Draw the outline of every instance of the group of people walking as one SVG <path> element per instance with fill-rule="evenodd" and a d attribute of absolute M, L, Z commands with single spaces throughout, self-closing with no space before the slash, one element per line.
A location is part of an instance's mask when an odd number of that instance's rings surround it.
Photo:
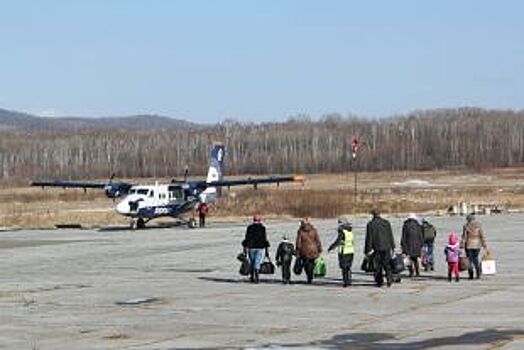
<path fill-rule="evenodd" d="M 305 272 L 307 283 L 312 283 L 315 266 L 323 250 L 319 235 L 309 218 L 305 218 L 300 221 L 294 246 L 285 234 L 278 246 L 275 258 L 277 264 L 281 269 L 283 283 L 290 283 L 292 269 L 297 274 Z M 372 217 L 366 226 L 364 250 L 365 257 L 372 262 L 375 284 L 380 287 L 385 283 L 388 287 L 392 285 L 394 272 L 392 268 L 392 261 L 395 257 L 394 252 L 396 247 L 390 222 L 381 216 L 379 210 L 374 208 L 371 212 Z M 420 276 L 420 259 L 425 270 L 434 271 L 435 266 L 434 255 L 434 245 L 437 232 L 434 226 L 424 218 L 421 223 L 415 214 L 410 214 L 403 223 L 400 245 L 410 276 Z M 448 265 L 448 280 L 451 281 L 453 276 L 459 282 L 459 260 L 463 248 L 470 262 L 468 270 L 469 278 L 473 280 L 475 270 L 476 278 L 480 278 L 482 272 L 479 258 L 480 248 L 487 248 L 484 233 L 481 225 L 471 213 L 467 218 L 460 241 L 457 234 L 453 232 L 449 234 L 448 241 L 444 251 Z M 258 284 L 260 268 L 265 258 L 270 261 L 268 240 L 265 226 L 260 215 L 255 215 L 252 222 L 247 228 L 242 245 L 250 263 L 250 281 Z M 339 217 L 336 240 L 328 247 L 328 253 L 336 249 L 344 287 L 352 284 L 352 268 L 354 257 L 354 247 L 353 228 L 348 216 Z M 293 257 L 295 257 L 295 262 L 292 268 Z"/>

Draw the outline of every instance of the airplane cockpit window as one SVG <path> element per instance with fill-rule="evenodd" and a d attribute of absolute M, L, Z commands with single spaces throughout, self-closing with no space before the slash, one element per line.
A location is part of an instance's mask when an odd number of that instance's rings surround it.
<path fill-rule="evenodd" d="M 137 194 L 144 195 L 148 195 L 149 190 L 147 189 L 137 189 L 135 193 Z"/>
<path fill-rule="evenodd" d="M 136 192 L 136 190 L 134 189 L 130 189 L 129 192 L 129 194 L 135 194 Z"/>

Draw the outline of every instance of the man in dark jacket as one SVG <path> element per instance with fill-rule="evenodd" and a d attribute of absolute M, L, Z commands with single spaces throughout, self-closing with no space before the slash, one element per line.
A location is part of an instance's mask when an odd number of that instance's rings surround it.
<path fill-rule="evenodd" d="M 247 227 L 245 238 L 242 243 L 244 250 L 249 257 L 251 266 L 250 277 L 251 282 L 258 283 L 259 281 L 259 270 L 264 258 L 264 250 L 265 252 L 265 256 L 269 258 L 269 253 L 268 249 L 270 245 L 267 239 L 266 230 L 265 226 L 262 223 L 262 218 L 259 214 L 253 216 L 253 223 Z"/>
<path fill-rule="evenodd" d="M 419 263 L 418 260 L 421 255 L 422 247 L 424 243 L 423 229 L 418 220 L 417 216 L 412 213 L 408 217 L 403 223 L 401 243 L 402 252 L 408 256 L 411 262 L 408 267 L 409 271 L 409 276 L 413 278 L 413 273 L 414 269 L 417 277 L 420 275 Z"/>
<path fill-rule="evenodd" d="M 366 255 L 373 254 L 373 258 L 375 266 L 375 280 L 378 287 L 383 286 L 383 269 L 386 275 L 387 286 L 390 287 L 392 282 L 391 258 L 391 254 L 395 246 L 392 230 L 389 222 L 381 217 L 378 209 L 371 210 L 372 220 L 368 223 L 366 228 L 365 249 L 364 251 Z"/>

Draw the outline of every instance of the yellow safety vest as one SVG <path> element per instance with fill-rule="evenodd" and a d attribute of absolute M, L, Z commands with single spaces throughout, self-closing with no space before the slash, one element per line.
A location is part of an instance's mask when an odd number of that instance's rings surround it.
<path fill-rule="evenodd" d="M 354 252 L 353 239 L 353 235 L 352 231 L 347 230 L 343 229 L 344 239 L 344 240 L 339 246 L 339 253 L 344 255 L 349 254 L 353 254 Z"/>

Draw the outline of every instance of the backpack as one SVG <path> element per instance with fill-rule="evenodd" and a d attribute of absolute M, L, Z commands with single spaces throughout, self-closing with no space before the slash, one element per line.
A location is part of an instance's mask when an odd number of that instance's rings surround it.
<path fill-rule="evenodd" d="M 436 230 L 434 226 L 432 224 L 425 222 L 423 226 L 423 230 L 424 240 L 426 242 L 431 242 L 435 239 L 436 235 Z"/>

